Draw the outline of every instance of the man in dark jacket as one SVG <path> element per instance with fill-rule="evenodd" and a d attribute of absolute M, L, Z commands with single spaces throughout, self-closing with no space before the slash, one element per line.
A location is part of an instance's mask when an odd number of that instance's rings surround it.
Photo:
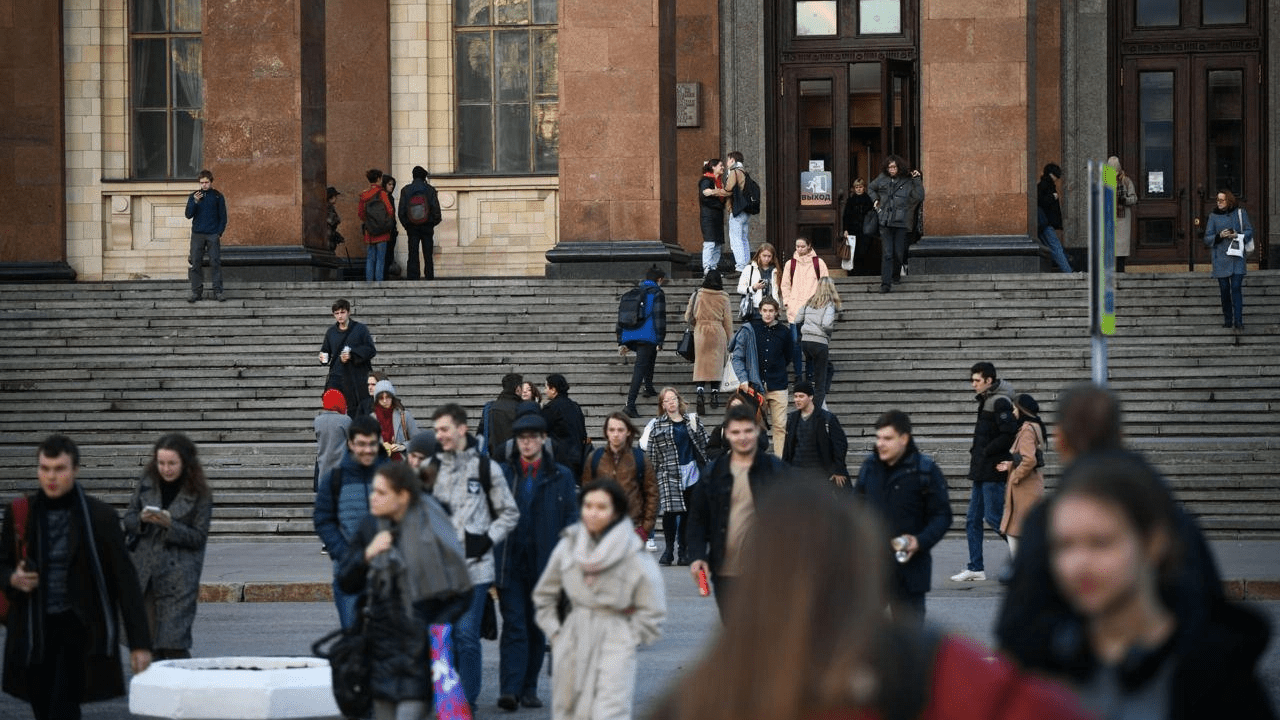
<path fill-rule="evenodd" d="M 657 393 L 653 386 L 653 374 L 656 363 L 656 357 L 664 342 L 666 330 L 666 310 L 665 295 L 661 287 L 665 279 L 665 271 L 653 266 L 639 286 L 644 292 L 644 308 L 642 324 L 634 328 L 623 328 L 621 323 L 616 324 L 615 331 L 620 353 L 625 353 L 628 349 L 635 352 L 636 358 L 624 413 L 635 419 L 640 416 L 635 403 L 643 383 L 645 397 L 654 397 Z"/>
<path fill-rule="evenodd" d="M 141 589 L 126 547 L 118 515 L 110 506 L 84 493 L 77 481 L 79 454 L 75 443 L 61 434 L 44 439 L 37 451 L 39 491 L 9 504 L 5 513 L 0 548 L 0 587 L 11 601 L 4 655 L 3 691 L 30 703 L 36 720 L 80 718 L 80 704 L 125 695 L 125 686 L 119 654 L 120 639 L 117 618 L 123 617 L 133 674 L 143 672 L 151 662 L 151 642 Z M 25 502 L 27 510 L 21 545 L 16 541 L 15 506 Z"/>
<path fill-rule="evenodd" d="M 834 414 L 815 405 L 813 385 L 805 380 L 795 384 L 793 398 L 796 409 L 787 415 L 786 436 L 781 458 L 793 467 L 818 469 L 825 473 L 836 486 L 847 489 L 851 488 L 846 460 L 848 444 L 846 435 Z"/>
<path fill-rule="evenodd" d="M 546 376 L 546 395 L 549 399 L 547 403 L 541 410 L 541 414 L 547 425 L 548 434 L 552 442 L 555 460 L 570 468 L 576 478 L 581 476 L 585 454 L 585 445 L 587 437 L 584 415 L 579 405 L 569 398 L 569 384 L 562 374 L 556 373 Z"/>
<path fill-rule="evenodd" d="M 326 331 L 319 355 L 320 363 L 329 367 L 324 389 L 337 388 L 342 392 L 347 402 L 348 411 L 353 418 L 360 414 L 360 409 L 371 397 L 372 384 L 368 378 L 372 374 L 371 363 L 377 351 L 371 334 L 365 325 L 351 319 L 351 303 L 342 297 L 334 302 L 331 308 L 335 321 Z"/>
<path fill-rule="evenodd" d="M 951 524 L 952 516 L 945 478 L 934 460 L 918 451 L 911 436 L 912 428 L 909 417 L 898 409 L 885 412 L 877 421 L 875 449 L 863 462 L 854 492 L 880 513 L 890 536 L 884 551 L 897 553 L 890 585 L 890 606 L 895 619 L 905 618 L 922 625 L 925 613 L 925 595 L 931 587 L 931 548 L 939 542 Z"/>
<path fill-rule="evenodd" d="M 495 458 L 499 457 L 506 442 L 512 438 L 512 426 L 516 419 L 517 411 L 521 401 L 518 391 L 523 382 L 523 377 L 517 373 L 509 373 L 503 376 L 501 383 L 502 390 L 496 399 L 486 404 L 481 413 L 481 432 L 484 436 L 488 455 Z"/>
<path fill-rule="evenodd" d="M 500 695 L 496 704 L 504 710 L 514 711 L 519 707 L 540 708 L 543 704 L 537 696 L 537 684 L 547 642 L 535 621 L 532 591 L 545 568 L 558 541 L 560 532 L 578 519 L 576 484 L 568 468 L 555 462 L 543 448 L 547 426 L 541 415 L 531 414 L 520 417 L 512 427 L 517 454 L 502 463 L 502 468 L 519 510 L 519 519 L 515 529 L 495 548 L 495 578 L 503 620 L 500 642 Z"/>
<path fill-rule="evenodd" d="M 732 366 L 741 383 L 762 393 L 765 399 L 763 408 L 769 423 L 773 452 L 781 452 L 784 446 L 786 429 L 787 393 L 789 383 L 788 364 L 794 365 L 796 350 L 790 327 L 785 321 L 778 303 L 774 298 L 766 297 L 761 301 L 758 313 L 734 335 L 729 348 Z"/>
<path fill-rule="evenodd" d="M 1073 272 L 1062 246 L 1059 235 L 1063 228 L 1062 212 L 1058 193 L 1057 182 L 1062 176 L 1061 168 L 1056 164 L 1050 163 L 1045 166 L 1043 175 L 1037 184 L 1038 228 L 1038 236 L 1048 248 L 1055 263 L 1062 272 L 1067 273 Z"/>
<path fill-rule="evenodd" d="M 185 213 L 185 217 L 192 220 L 192 229 L 189 252 L 189 266 L 188 277 L 191 289 L 188 302 L 193 303 L 201 299 L 203 290 L 203 260 L 206 248 L 209 256 L 215 300 L 220 302 L 225 301 L 220 260 L 220 239 L 227 225 L 227 212 L 225 198 L 218 190 L 212 188 L 213 174 L 208 170 L 201 170 L 198 176 L 199 188 L 188 197 Z"/>
<path fill-rule="evenodd" d="M 689 552 L 691 573 L 696 581 L 704 573 L 714 586 L 717 605 L 723 619 L 733 588 L 733 582 L 741 572 L 743 544 L 754 522 L 756 498 L 782 479 L 785 463 L 758 448 L 759 429 L 754 411 L 742 405 L 736 405 L 726 412 L 723 433 L 731 450 L 703 468 L 699 481 L 692 486 L 686 535 Z"/>
<path fill-rule="evenodd" d="M 333 589 L 334 600 L 342 627 L 349 628 L 355 624 L 358 595 L 343 593 L 337 581 L 340 565 L 349 548 L 350 540 L 355 535 L 360 523 L 369 512 L 369 497 L 376 468 L 387 461 L 380 439 L 380 429 L 376 419 L 364 415 L 352 421 L 347 433 L 347 450 L 339 466 L 327 476 L 320 478 L 313 513 L 314 527 L 332 559 L 335 579 Z"/>
<path fill-rule="evenodd" d="M 434 229 L 443 219 L 437 191 L 428 181 L 428 172 L 421 166 L 415 166 L 412 171 L 412 182 L 401 189 L 398 211 L 399 219 L 406 231 L 408 239 L 408 257 L 406 269 L 406 279 L 419 280 L 419 247 L 421 247 L 423 271 L 421 277 L 427 280 L 434 280 Z"/>
<path fill-rule="evenodd" d="M 1010 383 L 998 379 L 996 369 L 991 362 L 978 362 L 971 367 L 971 385 L 976 393 L 977 417 L 970 453 L 969 478 L 972 484 L 966 522 L 966 533 L 969 555 L 967 567 L 950 578 L 955 582 L 981 581 L 986 579 L 983 560 L 983 520 L 998 534 L 1003 513 L 1005 488 L 1007 473 L 995 469 L 999 463 L 1010 458 L 1009 452 L 1017 432 L 1019 421 L 1014 417 L 1012 399 L 1014 391 Z"/>

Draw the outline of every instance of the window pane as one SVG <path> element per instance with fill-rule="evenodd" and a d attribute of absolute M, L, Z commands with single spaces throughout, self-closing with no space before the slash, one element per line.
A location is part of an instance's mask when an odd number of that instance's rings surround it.
<path fill-rule="evenodd" d="M 859 34 L 902 34 L 902 19 L 901 0 L 859 0 Z"/>
<path fill-rule="evenodd" d="M 176 111 L 174 115 L 174 140 L 173 177 L 196 177 L 202 165 L 202 120 L 198 111 Z"/>
<path fill-rule="evenodd" d="M 502 25 L 513 24 L 529 24 L 529 0 L 495 0 L 496 24 Z"/>
<path fill-rule="evenodd" d="M 1230 24 L 1244 24 L 1247 20 L 1247 5 L 1246 0 L 1203 0 L 1203 23 L 1207 25 Z"/>
<path fill-rule="evenodd" d="M 497 44 L 497 62 L 498 98 L 500 102 L 529 101 L 529 32 L 523 31 L 504 31 L 495 33 Z"/>
<path fill-rule="evenodd" d="M 201 40 L 176 39 L 172 40 L 173 84 L 173 106 L 181 108 L 202 108 L 202 95 Z"/>
<path fill-rule="evenodd" d="M 497 137 L 498 141 L 498 161 L 497 170 L 501 173 L 528 173 L 531 169 L 531 122 L 529 105 L 525 104 L 499 105 L 498 110 Z"/>
<path fill-rule="evenodd" d="M 142 179 L 157 179 L 166 177 L 166 152 L 167 148 L 166 125 L 166 113 L 162 111 L 156 112 L 135 112 L 132 130 L 132 156 L 134 168 L 134 177 Z"/>
<path fill-rule="evenodd" d="M 835 35 L 837 31 L 837 3 L 833 0 L 796 0 L 796 35 L 801 36 L 812 36 Z"/>
<path fill-rule="evenodd" d="M 132 76 L 133 104 L 135 108 L 167 108 L 166 73 L 166 41 L 162 39 L 133 40 L 132 55 Z"/>
<path fill-rule="evenodd" d="M 458 136 L 459 154 L 459 171 L 465 173 L 488 173 L 493 171 L 492 154 L 492 145 L 493 135 L 492 130 L 491 107 L 487 105 L 465 105 L 458 108 L 459 130 Z"/>
<path fill-rule="evenodd" d="M 1208 72 L 1209 101 L 1207 105 L 1208 144 L 1207 151 L 1208 162 L 1213 183 L 1211 190 L 1226 188 L 1238 196 L 1242 194 L 1243 186 L 1242 170 L 1243 166 L 1243 102 L 1243 70 L 1221 70 Z"/>
<path fill-rule="evenodd" d="M 1140 153 L 1140 165 L 1139 192 L 1153 198 L 1172 198 L 1172 183 L 1174 167 L 1173 143 L 1174 139 L 1173 115 L 1174 101 L 1173 84 L 1174 74 L 1170 72 L 1142 72 L 1139 77 Z"/>
<path fill-rule="evenodd" d="M 1141 27 L 1153 27 L 1176 26 L 1180 25 L 1180 17 L 1179 8 L 1180 0 L 1137 0 L 1137 25 Z"/>
<path fill-rule="evenodd" d="M 132 0 L 132 26 L 134 32 L 164 32 L 168 29 L 167 14 L 167 0 Z"/>
<path fill-rule="evenodd" d="M 1145 218 L 1138 221 L 1138 243 L 1143 246 L 1165 246 L 1170 247 L 1175 245 L 1174 228 L 1173 220 L 1166 218 Z"/>
<path fill-rule="evenodd" d="M 537 123 L 534 141 L 535 164 L 534 172 L 545 173 L 554 173 L 558 171 L 558 103 L 543 103 L 536 106 L 537 116 Z"/>
<path fill-rule="evenodd" d="M 492 98 L 492 77 L 490 39 L 488 32 L 476 33 L 457 34 L 457 88 L 459 102 L 489 102 Z"/>
<path fill-rule="evenodd" d="M 489 0 L 456 0 L 455 11 L 455 24 L 459 26 L 481 26 L 490 24 L 490 7 Z"/>
<path fill-rule="evenodd" d="M 173 32 L 201 32 L 201 0 L 173 0 Z"/>
<path fill-rule="evenodd" d="M 556 97 L 558 93 L 558 36 L 555 30 L 531 32 L 534 55 L 534 63 L 533 92 L 538 98 L 549 97 Z"/>
<path fill-rule="evenodd" d="M 558 5 L 557 0 L 533 0 L 533 22 L 537 24 L 556 24 L 558 21 Z"/>

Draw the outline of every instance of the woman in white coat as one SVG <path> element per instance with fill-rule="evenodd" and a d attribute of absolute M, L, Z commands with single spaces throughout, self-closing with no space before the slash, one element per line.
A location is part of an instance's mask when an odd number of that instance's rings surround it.
<path fill-rule="evenodd" d="M 637 646 L 657 640 L 666 613 L 664 585 L 658 567 L 638 537 L 629 518 L 626 495 L 615 481 L 603 478 L 583 485 L 580 497 L 580 522 L 566 528 L 533 592 L 537 623 L 552 644 L 552 720 L 629 720 L 633 714 Z"/>
<path fill-rule="evenodd" d="M 753 260 L 742 272 L 739 278 L 737 289 L 739 295 L 750 298 L 750 305 L 746 314 L 740 312 L 740 319 L 744 320 L 758 313 L 760 302 L 766 297 L 771 297 L 781 302 L 780 281 L 780 265 L 774 245 L 766 242 L 760 245 Z"/>

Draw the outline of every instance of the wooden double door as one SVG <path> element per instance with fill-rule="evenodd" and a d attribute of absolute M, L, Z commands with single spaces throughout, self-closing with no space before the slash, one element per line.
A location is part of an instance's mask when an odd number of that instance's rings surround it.
<path fill-rule="evenodd" d="M 886 155 L 897 154 L 913 167 L 918 161 L 918 77 L 914 60 L 877 59 L 846 62 L 782 66 L 777 121 L 779 142 L 775 178 L 777 210 L 774 220 L 784 256 L 790 253 L 796 237 L 808 238 L 822 257 L 834 267 L 837 245 L 844 231 L 841 216 L 856 177 L 868 183 L 878 175 Z M 854 273 L 879 273 L 879 248 L 859 248 Z"/>

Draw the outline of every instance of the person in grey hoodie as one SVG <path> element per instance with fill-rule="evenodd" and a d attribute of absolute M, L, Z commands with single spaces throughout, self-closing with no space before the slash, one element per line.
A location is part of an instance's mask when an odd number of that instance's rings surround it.
<path fill-rule="evenodd" d="M 474 707 L 480 691 L 482 667 L 480 626 L 488 593 L 495 579 L 493 547 L 507 536 L 518 523 L 519 512 L 499 463 L 479 454 L 477 439 L 467 433 L 467 412 L 457 404 L 442 405 L 432 414 L 437 446 L 435 457 L 426 466 L 427 484 L 435 498 L 449 511 L 455 528 L 464 544 L 468 570 L 473 586 L 472 603 L 453 629 L 454 655 L 463 690 L 469 704 Z"/>
<path fill-rule="evenodd" d="M 1000 463 L 1010 459 L 1009 450 L 1017 433 L 1019 423 L 1013 412 L 1013 387 L 1009 382 L 998 379 L 996 369 L 991 362 L 979 362 L 970 367 L 971 384 L 975 392 L 978 411 L 970 454 L 969 478 L 972 484 L 970 501 L 966 519 L 966 534 L 970 559 L 966 568 L 950 578 L 955 582 L 981 581 L 986 579 L 983 561 L 983 521 L 999 534 L 1003 512 L 1005 488 L 1008 473 L 997 468 Z"/>
<path fill-rule="evenodd" d="M 816 389 L 814 405 L 819 408 L 824 408 L 830 381 L 828 354 L 830 340 L 842 303 L 833 281 L 828 277 L 821 277 L 818 282 L 817 288 L 807 303 L 797 311 L 794 324 L 799 327 L 801 347 L 804 357 L 804 367 L 812 370 L 812 381 Z"/>

